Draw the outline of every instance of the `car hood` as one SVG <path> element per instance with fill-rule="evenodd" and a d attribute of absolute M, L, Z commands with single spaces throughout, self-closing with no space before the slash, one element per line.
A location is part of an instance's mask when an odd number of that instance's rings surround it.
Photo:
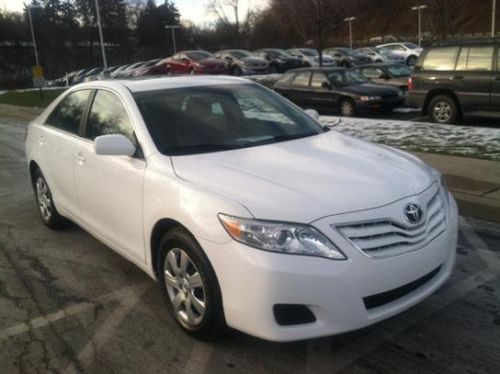
<path fill-rule="evenodd" d="M 367 83 L 357 85 L 355 84 L 348 86 L 339 88 L 340 90 L 351 93 L 364 96 L 379 96 L 390 95 L 399 93 L 398 89 L 390 87 L 379 85 L 381 84 Z"/>
<path fill-rule="evenodd" d="M 185 156 L 173 156 L 172 161 L 176 174 L 182 179 L 242 204 L 257 218 L 264 219 L 308 223 L 326 216 L 372 208 L 384 205 L 425 190 L 432 182 L 432 176 L 429 168 L 414 157 L 386 147 L 381 147 L 340 134 L 335 131 L 330 131 L 319 135 L 290 141 L 229 151 Z"/>
<path fill-rule="evenodd" d="M 224 62 L 219 59 L 215 58 L 208 58 L 198 61 L 198 62 L 200 65 L 208 67 L 212 67 L 225 65 Z"/>

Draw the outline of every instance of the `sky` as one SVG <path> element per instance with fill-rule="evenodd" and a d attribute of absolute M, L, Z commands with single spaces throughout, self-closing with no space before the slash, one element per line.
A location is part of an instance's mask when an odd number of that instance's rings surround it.
<path fill-rule="evenodd" d="M 177 6 L 181 14 L 181 20 L 190 20 L 196 24 L 201 25 L 212 22 L 214 19 L 214 15 L 207 14 L 206 5 L 207 0 L 174 0 L 174 2 Z M 0 0 L 0 9 L 11 11 L 21 11 L 23 7 L 23 0 L 5 0 Z M 249 5 L 254 6 L 261 6 L 266 0 L 240 0 L 242 12 L 246 12 Z M 164 2 L 162 0 L 155 0 L 158 5 Z M 27 2 L 30 0 L 24 0 Z"/>

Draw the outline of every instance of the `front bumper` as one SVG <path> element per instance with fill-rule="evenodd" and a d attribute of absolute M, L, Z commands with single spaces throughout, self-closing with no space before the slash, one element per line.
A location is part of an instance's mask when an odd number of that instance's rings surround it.
<path fill-rule="evenodd" d="M 273 341 L 292 341 L 331 335 L 362 328 L 397 314 L 420 302 L 439 288 L 450 277 L 455 259 L 458 222 L 456 205 L 450 194 L 447 208 L 447 230 L 420 250 L 388 258 L 376 259 L 368 257 L 339 235 L 329 235 L 348 257 L 347 261 L 336 261 L 320 258 L 272 253 L 254 249 L 233 241 L 221 245 L 199 239 L 214 268 L 220 284 L 226 321 L 229 326 L 254 336 Z M 307 306 L 316 318 L 315 322 L 300 325 L 286 326 L 277 324 L 273 310 L 274 304 L 297 304 Z M 367 308 L 363 298 L 393 290 L 422 278 L 439 267 L 434 276 L 416 289 L 395 300 L 374 308 Z M 327 219 L 323 219 L 313 224 L 325 234 L 332 230 Z"/>
<path fill-rule="evenodd" d="M 387 99 L 368 101 L 356 101 L 356 107 L 358 111 L 363 112 L 375 111 L 380 110 L 389 109 L 393 109 L 404 105 L 405 101 L 405 96 L 401 96 L 393 99 Z"/>

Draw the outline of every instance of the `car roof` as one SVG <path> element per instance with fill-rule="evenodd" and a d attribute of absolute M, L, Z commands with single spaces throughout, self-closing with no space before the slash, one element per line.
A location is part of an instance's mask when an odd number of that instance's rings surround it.
<path fill-rule="evenodd" d="M 71 88 L 91 88 L 95 89 L 104 88 L 111 88 L 124 87 L 133 93 L 163 90 L 177 88 L 203 86 L 209 86 L 233 84 L 255 84 L 252 81 L 242 78 L 227 76 L 209 76 L 200 75 L 196 76 L 181 76 L 157 77 L 153 76 L 144 78 L 118 79 L 102 80 L 79 84 Z"/>

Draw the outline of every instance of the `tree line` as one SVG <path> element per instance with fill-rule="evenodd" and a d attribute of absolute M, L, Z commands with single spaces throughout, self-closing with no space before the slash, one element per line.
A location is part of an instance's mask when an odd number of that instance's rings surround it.
<path fill-rule="evenodd" d="M 397 39 L 415 40 L 417 32 L 417 14 L 411 10 L 416 0 L 267 0 L 263 7 L 255 8 L 250 6 L 244 9 L 242 0 L 206 0 L 204 10 L 211 21 L 194 23 L 184 19 L 173 0 L 99 0 L 108 60 L 111 65 L 158 57 L 166 57 L 172 53 L 171 35 L 164 25 L 179 25 L 176 35 L 178 49 L 197 48 L 212 50 L 224 48 L 245 48 L 310 46 L 314 48 L 347 44 L 348 30 L 345 18 L 351 16 L 357 17 L 353 24 L 355 45 L 364 45 L 388 35 Z M 33 0 L 29 5 L 35 30 L 41 63 L 44 67 L 48 77 L 56 77 L 75 69 L 102 65 L 99 49 L 95 4 L 95 0 Z M 428 42 L 468 34 L 486 33 L 490 30 L 491 0 L 419 0 L 418 4 L 425 4 L 429 6 L 423 13 L 423 29 Z M 0 82 L 29 79 L 30 69 L 34 62 L 28 18 L 28 7 L 21 12 L 0 12 Z"/>

